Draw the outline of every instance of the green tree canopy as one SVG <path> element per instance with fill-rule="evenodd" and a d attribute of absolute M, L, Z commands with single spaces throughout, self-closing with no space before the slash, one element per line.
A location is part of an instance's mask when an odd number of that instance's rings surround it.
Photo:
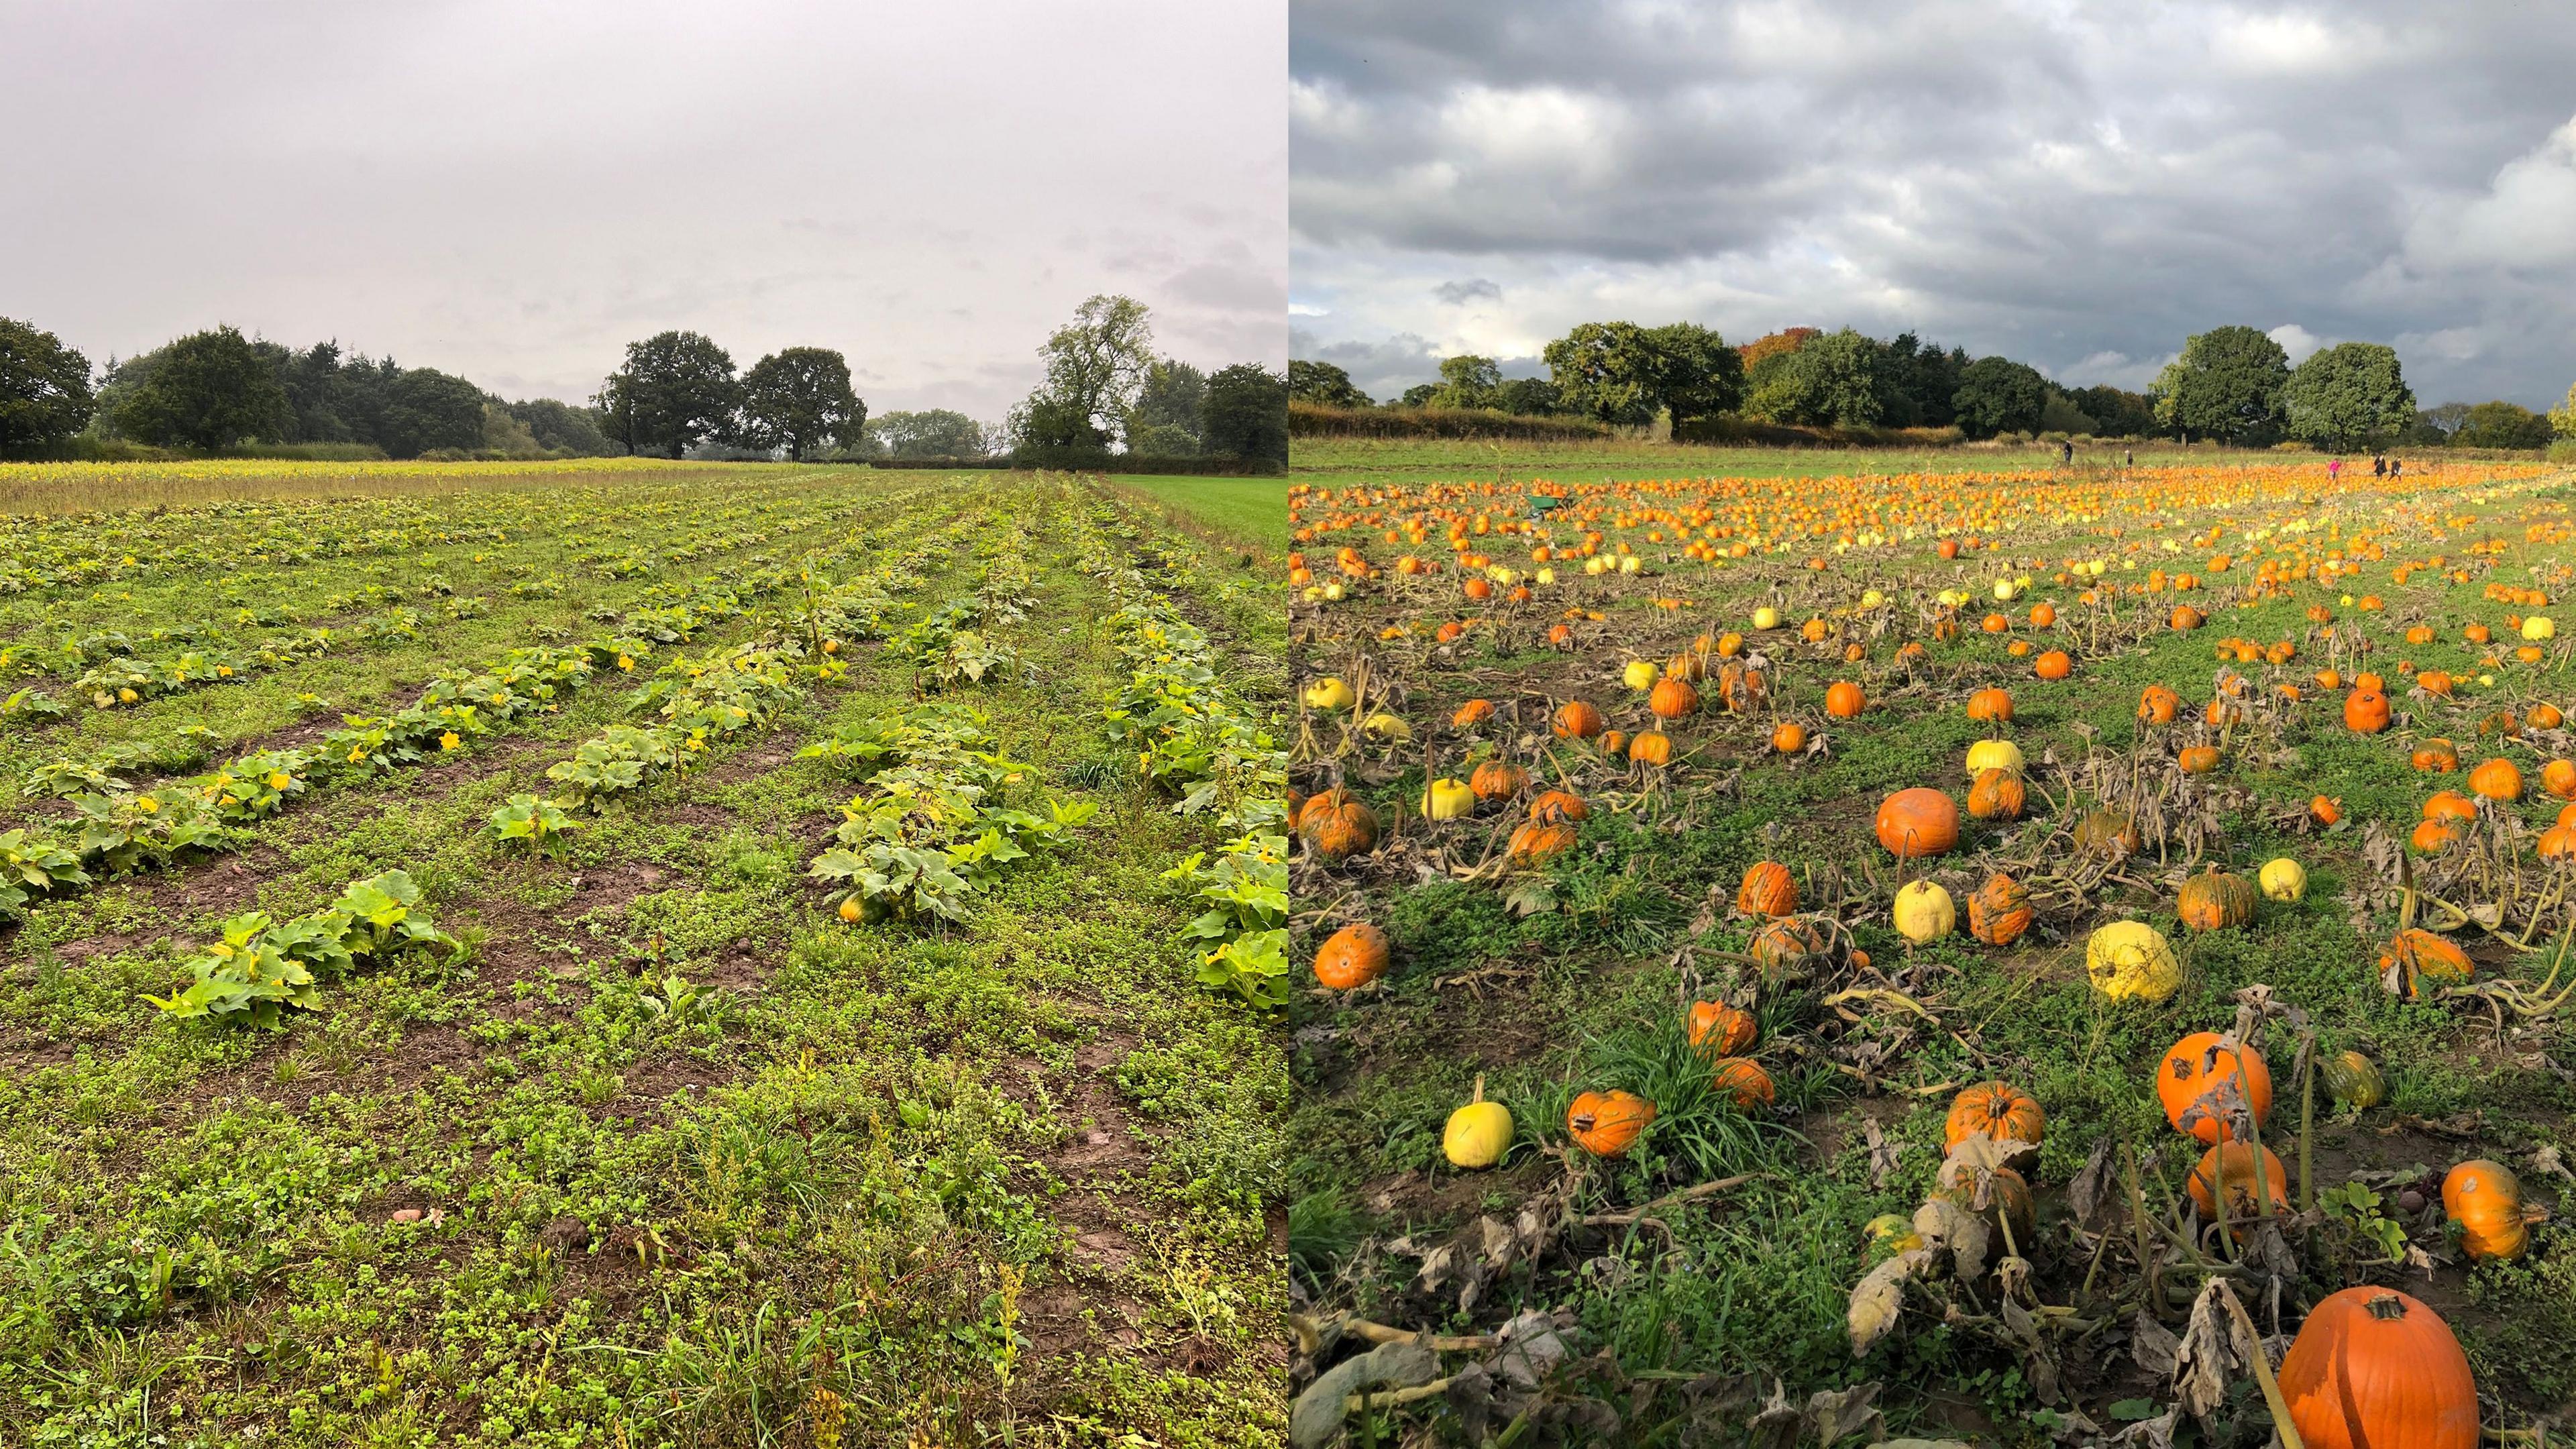
<path fill-rule="evenodd" d="M 1103 447 L 1124 425 L 1154 364 L 1150 312 L 1143 304 L 1123 295 L 1097 294 L 1083 301 L 1071 322 L 1054 330 L 1038 350 L 1045 361 L 1044 381 L 1014 412 L 1012 435 L 1020 445 L 1047 448 Z"/>
<path fill-rule="evenodd" d="M 1285 464 L 1288 454 L 1286 407 L 1288 396 L 1286 378 L 1257 363 L 1242 363 L 1223 368 L 1208 379 L 1201 433 L 1206 450 L 1215 454 Z"/>
<path fill-rule="evenodd" d="M 741 384 L 744 443 L 756 449 L 785 448 L 790 458 L 799 461 L 860 435 L 867 415 L 864 403 L 855 394 L 849 369 L 840 351 L 801 345 L 766 356 L 744 373 Z"/>
<path fill-rule="evenodd" d="M 1356 387 L 1342 367 L 1327 362 L 1291 359 L 1288 372 L 1290 394 L 1293 399 L 1337 407 L 1365 407 L 1373 405 L 1370 397 Z"/>
<path fill-rule="evenodd" d="M 486 400 L 480 389 L 464 379 L 430 369 L 401 370 L 385 387 L 378 443 L 391 458 L 410 458 L 437 449 L 473 450 L 482 446 L 484 429 L 483 406 Z"/>
<path fill-rule="evenodd" d="M 2145 394 L 2132 392 L 2111 385 L 2097 385 L 2074 390 L 2067 395 L 2083 413 L 2094 421 L 2094 433 L 2106 437 L 2143 437 L 2155 431 L 2156 423 L 2152 398 Z"/>
<path fill-rule="evenodd" d="M 0 450 L 51 446 L 67 440 L 87 425 L 96 407 L 87 358 L 62 343 L 56 335 L 20 321 L 0 317 Z"/>
<path fill-rule="evenodd" d="M 2230 325 L 2188 337 L 2179 358 L 2161 372 L 2154 387 L 2159 422 L 2186 435 L 2218 439 L 2237 444 L 2264 444 L 2279 438 L 2285 420 L 2284 393 L 2290 376 L 2285 350 L 2266 334 L 2250 326 Z"/>
<path fill-rule="evenodd" d="M 280 441 L 293 419 L 292 407 L 271 363 L 236 327 L 223 326 L 180 338 L 142 359 L 130 386 L 119 390 L 109 422 L 118 434 L 156 445 L 212 450 L 252 441 Z"/>
<path fill-rule="evenodd" d="M 1757 363 L 1750 393 L 1742 404 L 1747 415 L 1770 421 L 1791 424 L 1861 427 L 1879 424 L 1887 413 L 1881 364 L 1885 346 L 1848 327 L 1829 334 L 1810 337 L 1794 348 L 1773 352 Z"/>
<path fill-rule="evenodd" d="M 2346 342 L 2314 353 L 2291 372 L 2282 397 L 2288 434 L 2304 442 L 2337 449 L 2393 438 L 2413 421 L 2416 400 L 2404 381 L 2394 349 L 2381 344 Z"/>
<path fill-rule="evenodd" d="M 552 398 L 518 400 L 507 405 L 511 415 L 527 428 L 539 448 L 585 456 L 609 455 L 616 447 L 603 430 L 603 416 L 592 408 L 573 406 Z"/>
<path fill-rule="evenodd" d="M 2471 405 L 2450 440 L 2453 446 L 2502 449 L 2534 449 L 2547 446 L 2555 434 L 2546 416 L 2514 403 L 2498 400 Z"/>
<path fill-rule="evenodd" d="M 1507 413 L 1522 416 L 1541 416 L 1559 412 L 1563 406 L 1556 386 L 1549 378 L 1537 377 L 1506 379 L 1496 388 L 1494 406 Z"/>
<path fill-rule="evenodd" d="M 1885 345 L 1879 360 L 1884 423 L 1894 426 L 1945 427 L 1955 422 L 1954 396 L 1969 358 L 1962 347 L 1944 351 L 1907 330 Z"/>
<path fill-rule="evenodd" d="M 1656 407 L 1669 412 L 1676 426 L 1693 419 L 1737 411 L 1744 403 L 1745 373 L 1742 355 L 1715 330 L 1685 321 L 1647 329 L 1644 335 L 1649 354 L 1652 398 Z"/>
<path fill-rule="evenodd" d="M 2097 421 L 2083 410 L 2068 394 L 2052 388 L 2047 391 L 2037 431 L 2072 435 L 2088 435 L 2097 432 Z"/>
<path fill-rule="evenodd" d="M 864 430 L 869 443 L 895 457 L 977 457 L 990 451 L 984 426 L 961 412 L 943 409 L 913 411 L 891 411 L 869 419 Z"/>
<path fill-rule="evenodd" d="M 1460 355 L 1443 359 L 1439 365 L 1441 381 L 1427 405 L 1436 408 L 1481 409 L 1495 407 L 1495 395 L 1501 383 L 1499 366 L 1493 358 L 1475 355 Z"/>
<path fill-rule="evenodd" d="M 1954 422 L 1969 437 L 1983 439 L 2007 432 L 2032 433 L 2040 428 L 2050 390 L 2047 381 L 2035 368 L 1998 356 L 1975 359 L 1961 370 L 1959 386 L 1953 397 Z"/>
<path fill-rule="evenodd" d="M 610 433 L 634 453 L 661 452 L 676 459 L 701 442 L 732 437 L 742 393 L 727 352 L 699 333 L 673 330 L 628 344 L 624 366 L 609 376 L 595 402 L 608 416 Z"/>
<path fill-rule="evenodd" d="M 1628 322 L 1582 323 L 1544 347 L 1543 354 L 1566 410 L 1607 423 L 1639 426 L 1653 421 L 1659 406 L 1659 355 L 1644 329 Z"/>
<path fill-rule="evenodd" d="M 1207 374 L 1193 365 L 1168 356 L 1152 364 L 1127 419 L 1124 433 L 1129 450 L 1143 456 L 1190 456 L 1200 451 L 1202 414 L 1207 387 Z"/>

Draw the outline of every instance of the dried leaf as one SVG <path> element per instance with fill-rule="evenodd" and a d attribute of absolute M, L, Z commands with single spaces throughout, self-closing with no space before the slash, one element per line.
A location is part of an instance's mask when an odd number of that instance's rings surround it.
<path fill-rule="evenodd" d="M 2158 1417 L 2136 1422 L 2121 1430 L 2108 1441 L 2110 1449 L 2174 1449 L 2174 1439 L 2181 1408 L 2175 1405 Z"/>
<path fill-rule="evenodd" d="M 2143 1307 L 2137 1310 L 2130 1323 L 2130 1352 L 2135 1363 L 2149 1375 L 2158 1379 L 2170 1379 L 2174 1372 L 2181 1342 Z"/>
<path fill-rule="evenodd" d="M 2000 1168 L 2026 1174 L 2038 1156 L 2038 1147 L 2033 1143 L 2000 1140 L 1981 1133 L 1964 1138 L 1950 1149 L 1940 1170 L 1939 1180 L 1946 1188 L 1979 1183 Z"/>
<path fill-rule="evenodd" d="M 1506 1343 L 1493 1365 L 1506 1379 L 1523 1389 L 1535 1390 L 1571 1353 L 1555 1319 L 1546 1312 L 1531 1310 L 1514 1317 L 1500 1332 Z"/>
<path fill-rule="evenodd" d="M 1381 1386 L 1410 1387 L 1428 1382 L 1439 1374 L 1438 1356 L 1432 1348 L 1416 1339 L 1380 1345 L 1366 1354 L 1355 1356 L 1322 1373 L 1291 1405 L 1288 1443 L 1295 1449 L 1318 1449 L 1339 1433 L 1344 1422 L 1347 1397 Z"/>
<path fill-rule="evenodd" d="M 2067 1191 L 2068 1205 L 2077 1223 L 2089 1231 L 2097 1231 L 2108 1209 L 2124 1200 L 2111 1163 L 2111 1141 L 2106 1137 L 2098 1142 L 2083 1167 L 2069 1183 Z"/>
<path fill-rule="evenodd" d="M 1920 1276 L 1933 1264 L 1934 1254 L 1930 1248 L 1916 1248 L 1897 1254 L 1873 1268 L 1852 1290 L 1847 1311 L 1847 1327 L 1855 1357 L 1865 1356 L 1900 1320 L 1904 1302 L 1904 1283 Z"/>
<path fill-rule="evenodd" d="M 1868 1153 L 1870 1180 L 1873 1188 L 1884 1188 L 1899 1170 L 1899 1159 L 1902 1144 L 1887 1137 L 1877 1119 L 1864 1117 L 1863 1131 Z"/>
<path fill-rule="evenodd" d="M 2225 1401 L 2228 1384 L 2248 1370 L 2261 1348 L 2247 1335 L 2222 1301 L 2224 1279 L 2208 1278 L 2195 1304 L 2177 1350 L 2173 1386 L 2182 1407 L 2196 1418 L 2205 1418 Z"/>

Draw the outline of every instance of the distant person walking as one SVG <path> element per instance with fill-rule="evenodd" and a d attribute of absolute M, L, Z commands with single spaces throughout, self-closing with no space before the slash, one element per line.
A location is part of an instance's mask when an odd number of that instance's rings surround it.
<path fill-rule="evenodd" d="M 2062 441 L 2061 446 L 2061 466 L 2071 466 L 2073 454 L 2073 448 L 2071 439 Z"/>
<path fill-rule="evenodd" d="M 2328 469 L 2329 473 L 2330 485 L 2339 485 L 2339 476 L 2344 461 L 2338 456 L 2331 460 Z"/>
<path fill-rule="evenodd" d="M 2391 459 L 2388 477 L 2394 481 L 2402 472 L 2402 459 Z"/>
<path fill-rule="evenodd" d="M 2124 467 L 2133 467 L 2135 462 L 2134 455 L 2134 448 L 2130 448 L 2125 451 L 2124 463 Z"/>
<path fill-rule="evenodd" d="M 2373 464 L 2374 478 L 2384 478 L 2387 473 L 2387 460 L 2385 455 L 2374 455 Z"/>

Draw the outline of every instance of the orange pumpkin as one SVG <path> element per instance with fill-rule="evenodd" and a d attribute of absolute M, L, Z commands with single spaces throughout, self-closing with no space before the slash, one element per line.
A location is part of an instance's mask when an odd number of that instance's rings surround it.
<path fill-rule="evenodd" d="M 2391 721 L 2391 704 L 2385 693 L 2375 688 L 2364 687 L 2355 689 L 2346 699 L 2343 713 L 2346 727 L 2356 732 L 2376 733 L 2387 729 Z"/>
<path fill-rule="evenodd" d="M 1779 754 L 1795 754 L 1806 747 L 1808 736 L 1804 726 L 1794 721 L 1787 721 L 1777 726 L 1771 737 L 1772 746 Z"/>
<path fill-rule="evenodd" d="M 2366 1285 L 2339 1290 L 2312 1308 L 2282 1363 L 2276 1380 L 2293 1426 L 2308 1449 L 2476 1449 L 2480 1441 L 2480 1404 L 2470 1365 L 2453 1332 L 2429 1306 L 2397 1290 Z"/>
<path fill-rule="evenodd" d="M 2037 1100 L 1998 1079 L 1969 1087 L 1958 1094 L 1948 1112 L 1945 1127 L 1945 1146 L 1953 1147 L 1969 1137 L 1984 1136 L 1994 1140 L 2038 1144 L 2044 1134 L 2045 1114 Z"/>
<path fill-rule="evenodd" d="M 1605 756 L 1615 758 L 1624 754 L 1629 744 L 1629 737 L 1626 731 L 1616 728 L 1612 728 L 1605 731 L 1599 738 L 1599 747 Z"/>
<path fill-rule="evenodd" d="M 1598 1157 L 1613 1158 L 1623 1155 L 1653 1120 L 1657 1110 L 1652 1102 L 1624 1091 L 1586 1092 L 1579 1094 L 1570 1105 L 1567 1120 L 1567 1132 L 1577 1145 Z"/>
<path fill-rule="evenodd" d="M 1673 720 L 1696 713 L 1701 706 L 1701 696 L 1696 686 L 1686 679 L 1667 673 L 1649 692 L 1648 708 L 1658 719 Z"/>
<path fill-rule="evenodd" d="M 2071 675 L 2072 665 L 2071 657 L 2063 650 L 2050 650 L 2038 656 L 2034 668 L 2037 677 L 2046 680 L 2063 680 Z"/>
<path fill-rule="evenodd" d="M 1713 1071 L 1714 1084 L 1718 1091 L 1730 1097 L 1739 1109 L 1747 1111 L 1772 1104 L 1776 1099 L 1776 1088 L 1767 1071 L 1752 1058 L 1730 1057 L 1716 1062 Z"/>
<path fill-rule="evenodd" d="M 2167 686 L 2157 684 L 2149 686 L 2142 692 L 2136 718 L 2143 722 L 2160 725 L 2173 723 L 2177 716 L 2181 703 L 2178 693 Z"/>
<path fill-rule="evenodd" d="M 1578 833 L 1574 825 L 1530 820 L 1518 826 L 1510 838 L 1507 851 L 1511 863 L 1520 866 L 1542 866 L 1571 849 L 1578 840 Z"/>
<path fill-rule="evenodd" d="M 2212 869 L 2189 878 L 2179 892 L 2177 907 L 2182 924 L 2198 932 L 2244 925 L 2254 916 L 2256 893 L 2253 883 L 2240 876 Z"/>
<path fill-rule="evenodd" d="M 2045 629 L 2053 626 L 2057 621 L 2057 612 L 2051 603 L 2044 601 L 2032 607 L 2030 614 L 2030 622 L 2033 627 Z"/>
<path fill-rule="evenodd" d="M 1757 1037 L 1758 1023 L 1752 1015 L 1726 1003 L 1705 1001 L 1692 1003 L 1686 1015 L 1686 1029 L 1689 1043 L 1694 1049 L 1718 1057 L 1731 1057 L 1751 1046 Z"/>
<path fill-rule="evenodd" d="M 2013 718 L 2013 705 L 2008 690 L 1990 687 L 1976 691 L 1969 696 L 1966 707 L 1968 718 L 1981 723 L 2007 723 Z"/>
<path fill-rule="evenodd" d="M 1480 800 L 1489 802 L 1509 799 L 1517 794 L 1529 784 L 1529 773 L 1517 764 L 1499 759 L 1488 759 L 1478 764 L 1470 774 L 1469 782 L 1471 790 Z"/>
<path fill-rule="evenodd" d="M 2272 1100 L 2272 1084 L 2268 1066 L 2258 1049 L 2248 1046 L 2232 1049 L 2223 1046 L 2220 1034 L 2203 1030 L 2180 1039 L 2164 1056 L 2157 1074 L 2157 1092 L 2170 1124 L 2200 1141 L 2213 1144 L 2233 1137 L 2226 1120 L 2240 1102 L 2258 1125 L 2267 1117 Z"/>
<path fill-rule="evenodd" d="M 1586 701 L 1571 700 L 1559 707 L 1552 716 L 1552 729 L 1556 737 L 1566 739 L 1589 739 L 1599 735 L 1607 725 L 1598 709 Z"/>
<path fill-rule="evenodd" d="M 2220 759 L 2220 752 L 2217 747 L 2208 745 L 2188 746 L 2179 752 L 2178 763 L 2183 773 L 2196 775 L 2211 773 L 2216 769 Z"/>
<path fill-rule="evenodd" d="M 2410 767 L 2422 772 L 2450 773 L 2459 769 L 2460 759 L 2455 748 L 2448 739 L 2432 738 L 2421 742 L 2409 754 Z"/>
<path fill-rule="evenodd" d="M 1627 753 L 1629 760 L 1659 767 L 1668 764 L 1671 758 L 1673 743 L 1670 736 L 1660 731 L 1648 730 L 1639 732 L 1629 743 Z"/>
<path fill-rule="evenodd" d="M 1542 823 L 1579 823 L 1589 818 L 1589 805 L 1580 796 L 1564 789 L 1549 789 L 1536 797 L 1530 805 L 1530 819 Z"/>
<path fill-rule="evenodd" d="M 2549 761 L 2543 768 L 2541 779 L 2542 786 L 2550 794 L 2562 799 L 2576 797 L 2576 762 L 2562 758 Z"/>
<path fill-rule="evenodd" d="M 1995 946 L 2009 946 L 2026 932 L 2035 916 L 2027 891 L 2009 875 L 1997 872 L 1967 898 L 1967 911 L 1971 936 L 1980 941 Z"/>
<path fill-rule="evenodd" d="M 2474 820 L 2477 808 L 2472 800 L 2456 791 L 2447 789 L 2437 792 L 2427 800 L 2422 809 L 2423 819 L 2430 820 L 2465 822 Z"/>
<path fill-rule="evenodd" d="M 1338 786 L 1309 799 L 1300 814 L 1297 828 L 1311 853 L 1330 864 L 1373 849 L 1378 837 L 1379 823 L 1371 807 Z"/>
<path fill-rule="evenodd" d="M 2257 1155 L 2251 1143 L 2231 1141 L 2210 1147 L 2188 1177 L 2187 1188 L 2204 1221 L 2219 1221 L 2220 1190 L 2223 1182 L 2228 1220 L 2240 1223 L 2289 1211 L 2282 1162 L 2268 1147 L 2261 1149 L 2259 1158 L 2263 1194 L 2258 1198 L 2256 1189 Z"/>
<path fill-rule="evenodd" d="M 2320 826 L 2331 827 L 2342 819 L 2340 800 L 2316 794 L 2309 803 L 2310 815 Z"/>
<path fill-rule="evenodd" d="M 2477 766 L 2469 775 L 2470 789 L 2480 797 L 2501 802 L 2519 801 L 2524 792 L 2524 781 L 2518 768 L 2510 759 L 2492 758 Z"/>
<path fill-rule="evenodd" d="M 1354 923 L 1340 928 L 1320 946 L 1312 965 L 1319 984 L 1335 991 L 1349 991 L 1379 978 L 1388 967 L 1390 954 L 1389 941 L 1380 929 L 1369 923 Z"/>
<path fill-rule="evenodd" d="M 1885 799 L 1875 815 L 1875 836 L 1886 850 L 1901 859 L 1940 855 L 1957 845 L 1959 830 L 1957 806 L 1942 792 L 1919 786 L 1896 792 Z"/>
<path fill-rule="evenodd" d="M 2565 722 L 2561 711 L 2553 705 L 2544 702 L 2532 706 L 2527 713 L 2528 722 L 2533 728 L 2555 730 Z"/>
<path fill-rule="evenodd" d="M 2461 831 L 2457 821 L 2449 816 L 2423 820 L 2410 832 L 2409 845 L 2418 855 L 2429 856 L 2437 855 L 2460 837 Z"/>
<path fill-rule="evenodd" d="M 2001 769 L 1992 768 L 1979 772 L 1967 796 L 1968 811 L 1973 818 L 1992 820 L 2018 820 L 2026 805 L 2026 788 L 2018 775 Z"/>
<path fill-rule="evenodd" d="M 2505 1167 L 2492 1161 L 2477 1158 L 2452 1167 L 2442 1183 L 2442 1200 L 2447 1218 L 2462 1227 L 2461 1247 L 2470 1258 L 2510 1260 L 2520 1257 L 2527 1248 L 2527 1216 L 2517 1178 Z"/>
<path fill-rule="evenodd" d="M 2205 622 L 2204 617 L 2199 611 L 2188 605 L 2177 605 L 2169 617 L 2170 628 L 2179 631 L 2197 630 Z"/>
<path fill-rule="evenodd" d="M 1495 714 L 1495 707 L 1489 700 L 1479 698 L 1466 701 L 1454 713 L 1452 719 L 1453 728 L 1464 730 L 1476 727 L 1492 720 Z"/>
<path fill-rule="evenodd" d="M 1858 717 L 1866 707 L 1866 694 L 1858 683 L 1842 681 L 1829 686 L 1826 695 L 1826 710 L 1831 717 L 1846 719 Z"/>
<path fill-rule="evenodd" d="M 2450 940 L 2419 927 L 2399 931 L 2384 948 L 2379 960 L 2383 984 L 2395 994 L 2411 999 L 2419 999 L 2428 993 L 2428 988 L 2473 980 L 2475 967 L 2462 949 Z"/>
<path fill-rule="evenodd" d="M 1775 918 L 1794 914 L 1798 907 L 1798 889 L 1795 879 L 1785 865 L 1765 860 L 1748 867 L 1743 876 L 1736 902 L 1737 911 L 1749 916 Z"/>
<path fill-rule="evenodd" d="M 2419 673 L 2416 678 L 2417 686 L 2428 694 L 2447 697 L 2453 693 L 2456 681 L 2447 671 L 2426 670 Z"/>

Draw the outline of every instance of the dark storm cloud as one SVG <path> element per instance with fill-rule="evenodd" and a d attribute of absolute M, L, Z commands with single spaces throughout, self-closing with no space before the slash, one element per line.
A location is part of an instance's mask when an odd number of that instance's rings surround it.
<path fill-rule="evenodd" d="M 1793 323 L 1900 330 L 2032 360 L 2067 381 L 2143 385 L 2188 332 L 2237 321 L 2278 332 L 2292 351 L 2354 337 L 2396 343 L 2419 394 L 2556 403 L 2576 373 L 2576 117 L 2576 20 L 2553 8 L 2497 4 L 2103 5 L 1960 3 L 1550 3 L 1546 0 L 1294 0 L 1291 43 L 1292 308 L 1322 344 L 1411 334 L 1433 356 L 1463 350 L 1522 358 L 1578 320 L 1693 318 L 1745 337 Z M 1441 289 L 1462 275 L 1489 281 L 1512 302 L 1461 309 Z M 1391 392 L 1428 374 L 1353 374 L 1364 388 Z"/>
<path fill-rule="evenodd" d="M 508 3 L 202 5 L 0 0 L 12 140 L 0 170 L 0 314 L 26 317 L 102 361 L 223 320 L 294 344 L 323 339 L 462 374 L 505 395 L 587 396 L 632 339 L 669 326 L 706 331 L 745 365 L 779 346 L 808 343 L 843 349 L 875 409 L 947 406 L 995 419 L 1037 379 L 1036 345 L 1092 291 L 1126 291 L 1153 307 L 1160 346 L 1202 366 L 1285 358 L 1285 18 L 1276 0 L 1109 0 L 1076 8 L 1029 0 L 832 4 L 785 0 Z"/>

